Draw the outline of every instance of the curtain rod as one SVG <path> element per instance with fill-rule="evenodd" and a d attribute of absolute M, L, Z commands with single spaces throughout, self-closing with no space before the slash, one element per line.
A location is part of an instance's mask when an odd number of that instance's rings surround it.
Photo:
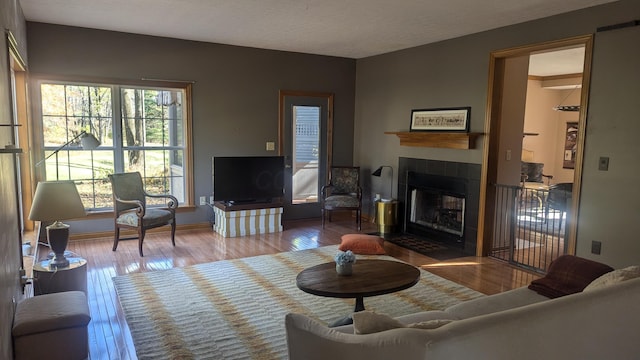
<path fill-rule="evenodd" d="M 165 82 L 184 83 L 189 83 L 193 84 L 197 82 L 193 80 L 180 80 L 166 79 L 148 78 L 144 78 L 144 77 L 140 79 L 144 81 L 152 81 Z"/>

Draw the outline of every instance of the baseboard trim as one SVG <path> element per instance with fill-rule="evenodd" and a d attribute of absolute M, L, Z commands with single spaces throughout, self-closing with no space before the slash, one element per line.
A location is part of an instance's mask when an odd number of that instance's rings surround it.
<path fill-rule="evenodd" d="M 99 238 L 113 238 L 114 235 L 114 231 L 106 231 L 102 232 L 80 233 L 70 235 L 70 241 L 82 241 L 91 240 Z M 176 231 L 193 230 L 197 230 L 207 228 L 211 229 L 211 225 L 207 222 L 202 223 L 184 224 L 180 225 L 179 223 L 176 227 Z M 148 230 L 147 233 L 155 233 L 170 232 L 170 226 L 164 226 Z M 135 231 L 121 230 L 121 237 L 136 235 L 138 233 Z"/>

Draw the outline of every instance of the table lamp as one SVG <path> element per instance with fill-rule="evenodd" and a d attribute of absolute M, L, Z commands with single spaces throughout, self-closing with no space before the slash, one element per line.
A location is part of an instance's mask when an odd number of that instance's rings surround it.
<path fill-rule="evenodd" d="M 29 216 L 29 220 L 42 221 L 54 221 L 52 225 L 46 226 L 49 245 L 54 254 L 50 262 L 50 267 L 65 267 L 69 265 L 69 261 L 65 258 L 64 254 L 69 238 L 69 225 L 62 223 L 60 220 L 82 217 L 86 215 L 85 210 L 78 192 L 75 183 L 71 181 L 47 181 L 38 183 Z"/>
<path fill-rule="evenodd" d="M 372 176 L 380 177 L 382 173 L 383 168 L 390 168 L 391 172 L 390 183 L 390 187 L 389 200 L 392 200 L 393 198 L 393 168 L 392 166 L 388 166 L 384 165 L 382 166 L 381 166 L 372 173 Z"/>

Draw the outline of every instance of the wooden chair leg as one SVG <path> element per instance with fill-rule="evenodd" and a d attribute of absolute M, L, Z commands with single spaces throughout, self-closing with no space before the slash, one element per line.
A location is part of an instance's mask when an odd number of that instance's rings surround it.
<path fill-rule="evenodd" d="M 359 232 L 361 229 L 361 210 L 357 210 L 356 213 L 356 218 L 357 228 Z"/>
<path fill-rule="evenodd" d="M 172 244 L 175 248 L 175 236 L 176 226 L 175 219 L 174 219 L 171 225 L 171 238 Z"/>
<path fill-rule="evenodd" d="M 145 234 L 145 229 L 143 228 L 139 228 L 138 231 L 139 243 L 138 241 L 139 253 L 140 257 L 143 257 L 143 242 Z"/>
<path fill-rule="evenodd" d="M 112 249 L 112 251 L 116 251 L 118 245 L 120 233 L 120 229 L 116 224 L 114 234 L 114 243 Z"/>
<path fill-rule="evenodd" d="M 325 209 L 321 209 L 321 216 L 322 228 L 326 227 L 325 226 Z"/>

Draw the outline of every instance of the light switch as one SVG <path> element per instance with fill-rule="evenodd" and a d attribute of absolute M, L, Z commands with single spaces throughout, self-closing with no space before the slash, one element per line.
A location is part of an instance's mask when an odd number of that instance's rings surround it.
<path fill-rule="evenodd" d="M 511 160 L 511 156 L 512 154 L 511 150 L 506 150 L 505 159 L 506 161 L 510 161 Z"/>

